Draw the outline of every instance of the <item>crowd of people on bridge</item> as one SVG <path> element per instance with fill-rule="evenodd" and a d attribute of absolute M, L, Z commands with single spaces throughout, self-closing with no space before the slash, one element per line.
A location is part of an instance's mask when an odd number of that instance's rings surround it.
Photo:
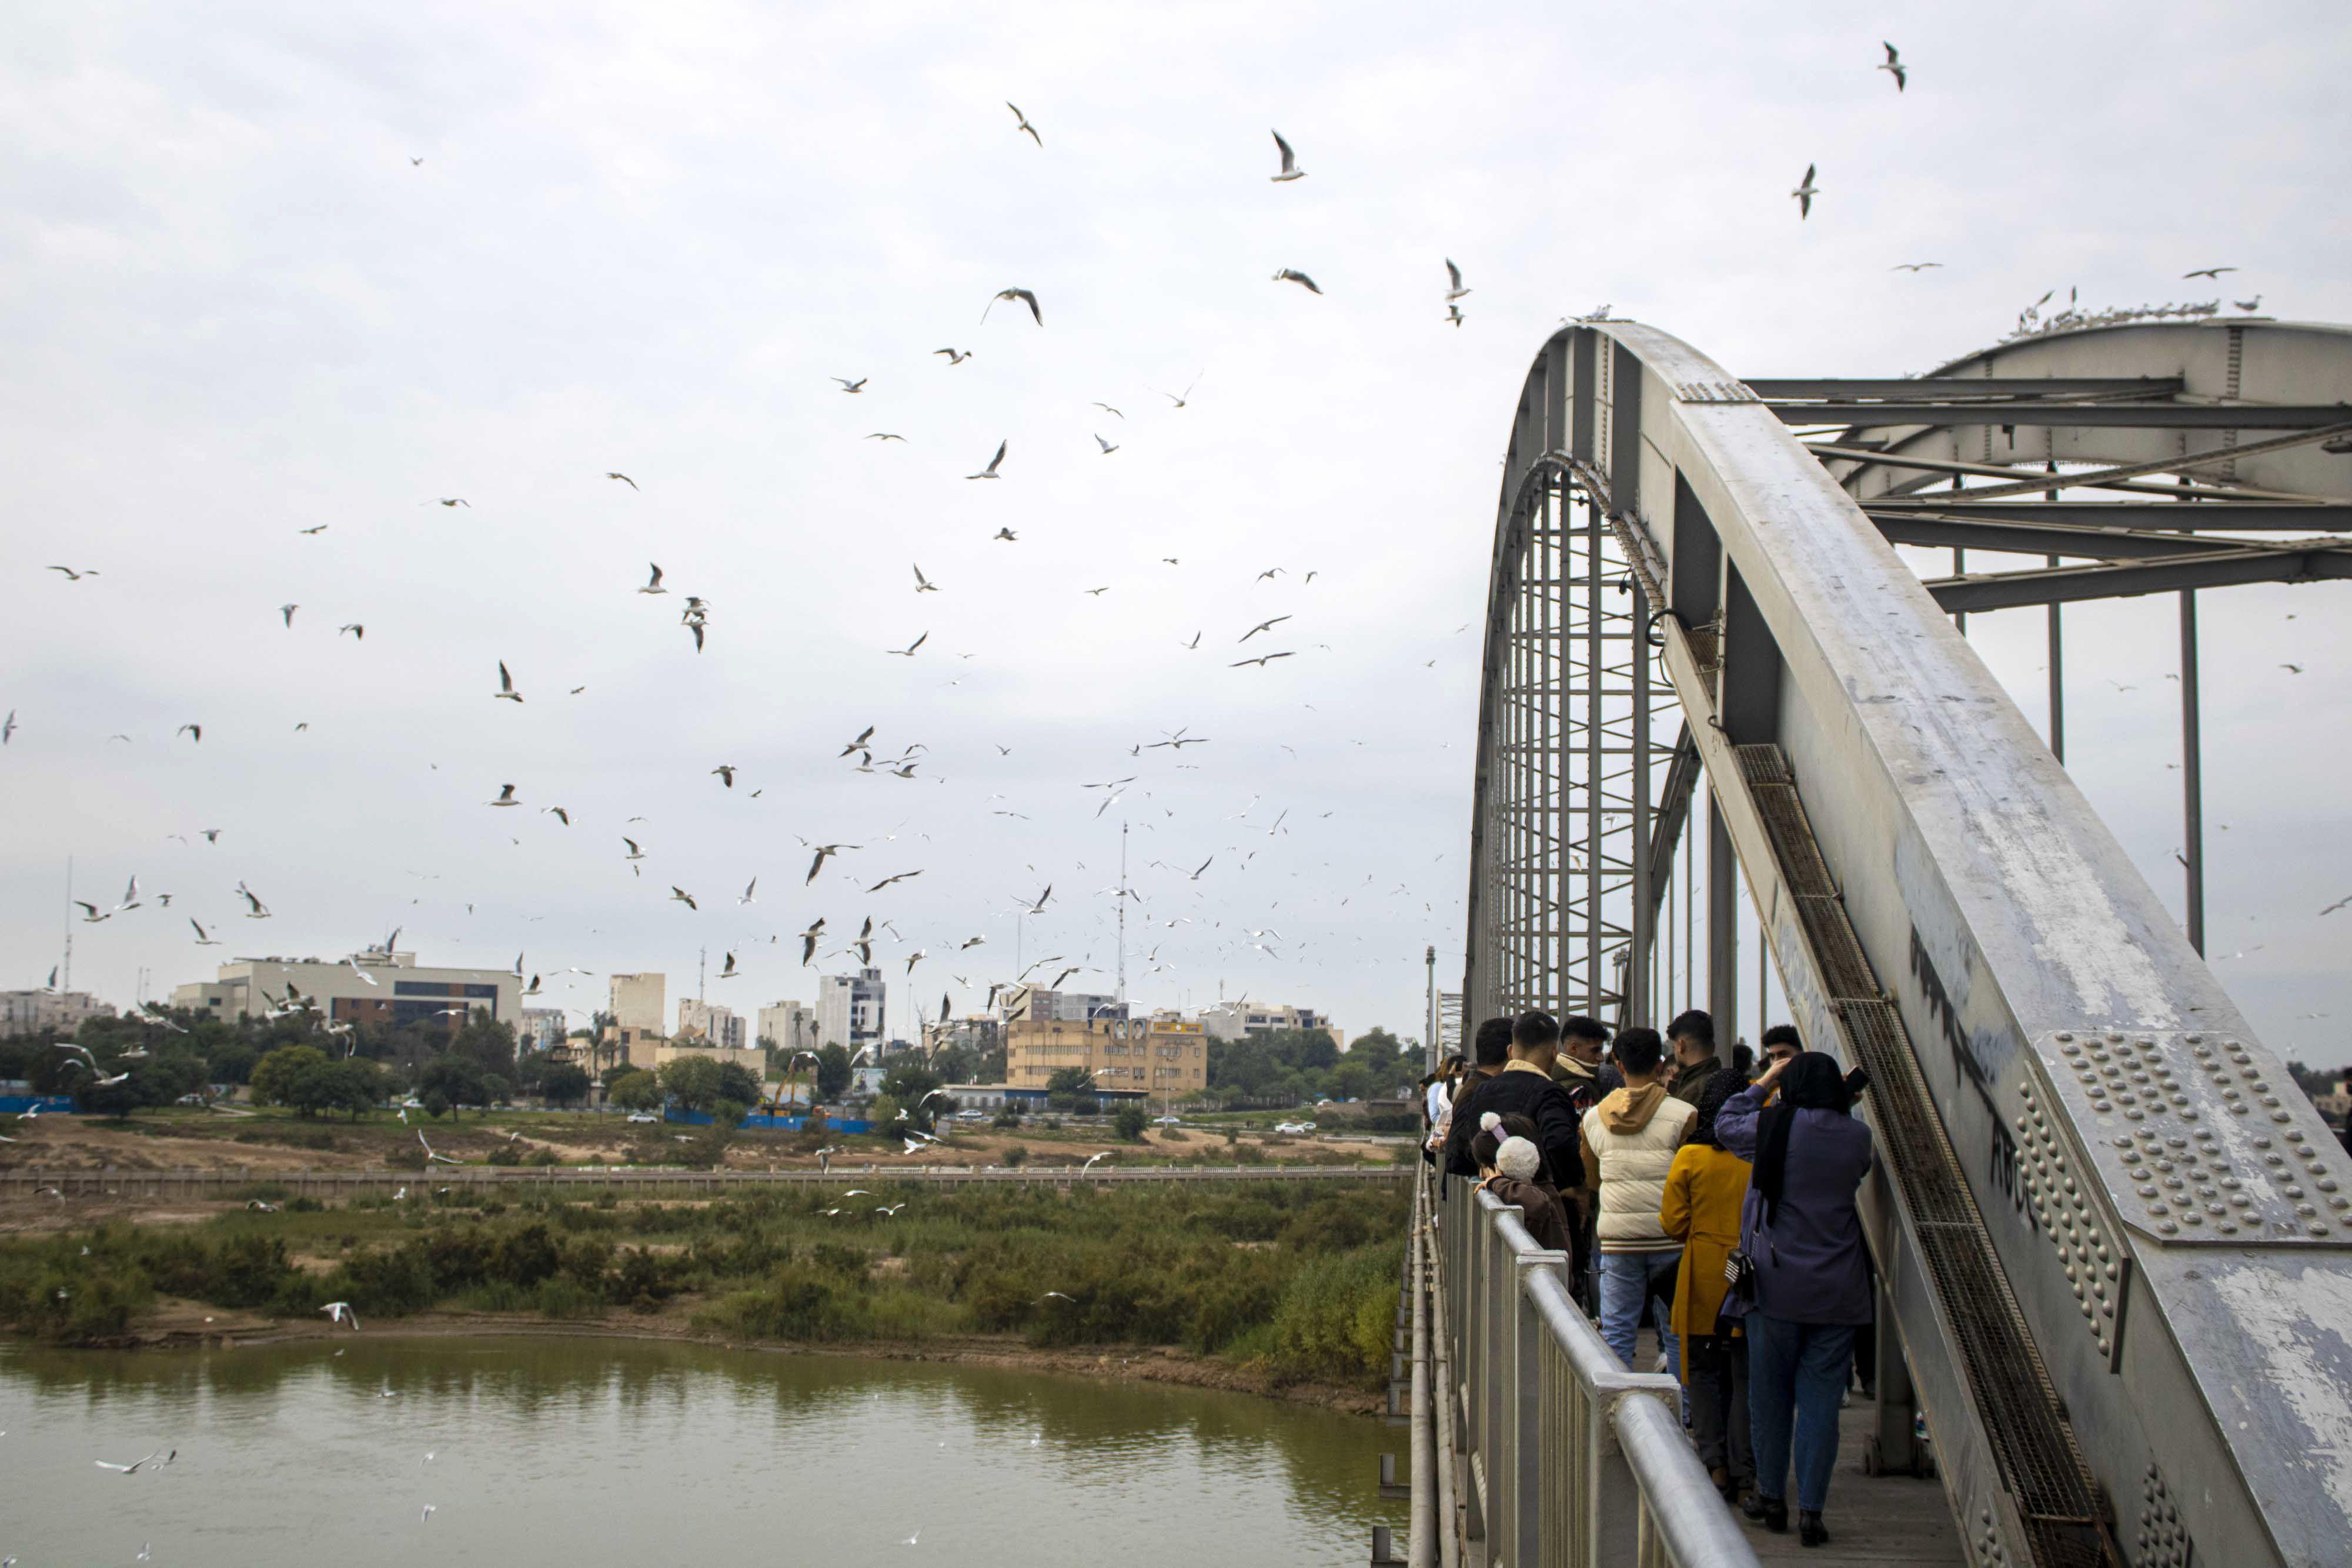
<path fill-rule="evenodd" d="M 1855 1197 L 1874 1158 L 1870 1130 L 1850 1113 L 1868 1078 L 1803 1047 L 1793 1026 L 1766 1030 L 1760 1064 L 1743 1043 L 1723 1059 L 1709 1014 L 1690 1009 L 1659 1031 L 1532 1011 L 1480 1024 L 1468 1060 L 1455 1055 L 1424 1082 L 1428 1157 L 1446 1176 L 1472 1178 L 1499 1203 L 1515 1207 L 1535 1245 L 1568 1255 L 1568 1277 L 1607 1345 L 1632 1370 L 1643 1326 L 1656 1331 L 1659 1368 L 1682 1380 L 1684 1423 L 1717 1488 L 1750 1521 L 1775 1533 L 1789 1530 L 1791 1470 L 1799 1539 L 1809 1547 L 1829 1542 L 1823 1517 L 1850 1377 L 1868 1393 L 1874 1372 L 1874 1286 Z"/>

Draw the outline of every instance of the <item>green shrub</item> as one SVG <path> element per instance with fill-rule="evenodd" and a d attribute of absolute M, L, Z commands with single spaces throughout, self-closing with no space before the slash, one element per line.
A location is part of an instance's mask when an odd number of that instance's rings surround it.
<path fill-rule="evenodd" d="M 1030 1151 L 1026 1145 L 1015 1144 L 1005 1149 L 1001 1162 L 1008 1168 L 1017 1168 L 1025 1164 L 1030 1156 Z"/>
<path fill-rule="evenodd" d="M 1388 1242 L 1312 1260 L 1291 1279 L 1276 1308 L 1270 1326 L 1268 1363 L 1280 1375 L 1299 1378 L 1319 1378 L 1368 1386 L 1377 1382 L 1388 1365 L 1397 1282 L 1401 1267 L 1401 1242 Z"/>

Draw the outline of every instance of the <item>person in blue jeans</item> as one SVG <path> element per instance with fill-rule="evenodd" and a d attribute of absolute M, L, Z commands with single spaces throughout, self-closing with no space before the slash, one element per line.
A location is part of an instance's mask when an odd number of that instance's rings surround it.
<path fill-rule="evenodd" d="M 1644 1310 L 1654 1297 L 1663 1298 L 1655 1319 L 1670 1371 L 1680 1375 L 1680 1348 L 1664 1308 L 1674 1293 L 1671 1275 L 1682 1256 L 1683 1245 L 1664 1232 L 1659 1217 L 1665 1179 L 1679 1148 L 1696 1116 L 1696 1109 L 1667 1090 L 1663 1043 L 1655 1030 L 1632 1027 L 1618 1034 L 1614 1054 L 1624 1085 L 1605 1095 L 1583 1116 L 1580 1127 L 1582 1174 L 1594 1205 L 1602 1339 L 1630 1369 Z"/>
<path fill-rule="evenodd" d="M 1747 1511 L 1774 1532 L 1788 1529 L 1787 1484 L 1793 1454 L 1801 1540 L 1808 1547 L 1828 1543 L 1822 1515 L 1838 1448 L 1838 1416 L 1856 1329 L 1872 1322 L 1870 1275 L 1855 1195 L 1874 1158 L 1871 1131 L 1850 1115 L 1852 1092 L 1835 1060 L 1809 1051 L 1776 1062 L 1754 1084 L 1722 1105 L 1715 1126 L 1723 1148 L 1753 1163 L 1754 1176 L 1742 1212 L 1741 1249 L 1756 1264 L 1753 1302 L 1727 1301 L 1726 1312 L 1743 1317 L 1749 1371 L 1748 1406 L 1758 1490 Z"/>

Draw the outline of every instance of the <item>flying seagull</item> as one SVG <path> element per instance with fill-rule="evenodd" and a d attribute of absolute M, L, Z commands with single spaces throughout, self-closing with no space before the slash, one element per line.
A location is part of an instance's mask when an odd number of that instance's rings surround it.
<path fill-rule="evenodd" d="M 861 392 L 868 378 L 860 378 L 853 382 L 844 378 L 833 377 L 841 386 L 845 392 L 855 394 Z"/>
<path fill-rule="evenodd" d="M 521 695 L 515 690 L 508 667 L 500 660 L 499 666 L 500 690 L 494 695 L 494 700 L 510 700 L 520 704 L 523 700 Z"/>
<path fill-rule="evenodd" d="M 935 356 L 945 356 L 950 359 L 951 367 L 960 364 L 972 356 L 971 351 L 956 350 L 953 346 L 932 351 Z"/>
<path fill-rule="evenodd" d="M 1000 528 L 998 532 L 992 537 L 992 540 L 999 540 L 1006 542 L 1017 542 L 1018 536 L 1009 527 Z"/>
<path fill-rule="evenodd" d="M 938 592 L 936 585 L 930 582 L 922 572 L 918 563 L 911 563 L 917 584 L 916 592 Z"/>
<path fill-rule="evenodd" d="M 320 1310 L 330 1316 L 331 1322 L 341 1322 L 348 1320 L 353 1331 L 358 1332 L 360 1326 L 350 1302 L 340 1301 L 321 1305 Z"/>
<path fill-rule="evenodd" d="M 293 603 L 288 603 L 280 606 L 280 612 L 286 627 L 289 629 L 292 616 L 299 608 L 299 604 Z"/>
<path fill-rule="evenodd" d="M 1932 262 L 1911 264 L 1896 264 L 1889 270 L 1898 270 L 1915 273 L 1925 269 L 1940 268 L 1944 264 Z"/>
<path fill-rule="evenodd" d="M 1907 68 L 1901 61 L 1895 46 L 1889 42 L 1882 41 L 1886 57 L 1885 61 L 1877 66 L 1876 69 L 1890 73 L 1895 80 L 1899 94 L 1905 89 L 1907 78 Z"/>
<path fill-rule="evenodd" d="M 304 536 L 314 536 L 326 530 L 331 525 L 321 524 L 312 528 L 299 529 L 298 533 Z"/>
<path fill-rule="evenodd" d="M 1249 638 L 1261 632 L 1269 631 L 1275 626 L 1293 617 L 1287 614 L 1259 622 L 1236 642 L 1246 642 Z"/>
<path fill-rule="evenodd" d="M 624 859 L 634 862 L 645 858 L 636 841 L 624 835 L 623 841 L 628 847 L 629 852 Z"/>
<path fill-rule="evenodd" d="M 1790 195 L 1800 203 L 1801 221 L 1809 216 L 1811 203 L 1817 191 L 1814 182 L 1817 165 L 1809 164 L 1800 186 L 1790 192 Z"/>
<path fill-rule="evenodd" d="M 712 776 L 721 777 L 724 787 L 731 789 L 737 769 L 734 765 L 721 765 L 710 771 Z"/>
<path fill-rule="evenodd" d="M 693 897 L 683 890 L 673 884 L 669 901 L 685 903 L 690 910 L 698 911 L 698 906 Z"/>
<path fill-rule="evenodd" d="M 51 565 L 47 569 L 63 573 L 69 580 L 78 581 L 84 576 L 100 575 L 96 569 L 84 569 L 79 571 L 62 565 Z"/>
<path fill-rule="evenodd" d="M 12 736 L 16 727 L 16 710 L 10 709 L 5 720 L 0 720 L 0 744 L 5 744 Z"/>
<path fill-rule="evenodd" d="M 809 871 L 804 880 L 804 886 L 812 883 L 829 857 L 843 851 L 855 849 L 860 846 L 839 843 L 812 846 L 815 852 Z"/>
<path fill-rule="evenodd" d="M 803 948 L 803 966 L 807 967 L 812 960 L 819 936 L 825 924 L 824 918 L 821 916 L 802 934 Z"/>
<path fill-rule="evenodd" d="M 635 591 L 644 594 L 664 594 L 668 591 L 661 586 L 663 572 L 662 569 L 656 563 L 649 563 L 651 575 L 647 585 Z"/>
<path fill-rule="evenodd" d="M 364 625 L 361 623 L 347 623 L 339 628 L 338 634 L 348 632 L 354 635 L 356 641 L 364 641 Z"/>
<path fill-rule="evenodd" d="M 1457 304 L 1449 303 L 1447 307 L 1447 321 L 1457 328 L 1466 320 Z"/>
<path fill-rule="evenodd" d="M 915 871 L 888 876 L 874 884 L 866 890 L 869 894 L 882 890 L 897 883 L 924 874 L 920 869 Z"/>
<path fill-rule="evenodd" d="M 1016 133 L 1025 132 L 1031 135 L 1036 145 L 1042 149 L 1042 140 L 1034 127 L 1026 119 L 1023 111 L 1015 105 L 1007 100 L 1007 107 L 1016 117 Z"/>
<path fill-rule="evenodd" d="M 739 899 L 739 905 L 748 905 L 756 902 L 755 895 L 758 877 L 754 876 L 747 885 L 745 892 Z"/>
<path fill-rule="evenodd" d="M 190 923 L 196 932 L 197 945 L 220 945 L 216 939 L 210 938 L 202 925 L 191 918 Z"/>
<path fill-rule="evenodd" d="M 872 433 L 864 438 L 887 442 L 894 441 L 904 443 L 906 439 L 903 435 L 893 433 Z"/>
<path fill-rule="evenodd" d="M 2216 267 L 2189 271 L 2182 276 L 2184 280 L 2203 277 L 2218 280 L 2221 275 L 2240 270 L 2237 267 Z"/>
<path fill-rule="evenodd" d="M 1042 327 L 1042 312 L 1034 291 L 1020 287 L 1008 287 L 995 294 L 983 311 L 983 324 L 993 303 L 1002 300 L 1011 300 L 1025 303 L 1031 310 L 1035 323 Z"/>
<path fill-rule="evenodd" d="M 901 650 L 885 650 L 886 653 L 895 656 L 902 656 L 912 657 L 916 652 L 928 639 L 928 630 L 916 639 L 908 648 Z"/>
<path fill-rule="evenodd" d="M 739 972 L 736 967 L 736 956 L 731 950 L 725 955 L 725 963 L 719 978 L 736 977 Z"/>
<path fill-rule="evenodd" d="M 499 798 L 487 804 L 495 807 L 515 807 L 523 803 L 514 798 L 515 784 L 510 783 L 501 784 Z"/>
<path fill-rule="evenodd" d="M 1097 434 L 1095 437 L 1100 448 L 1101 455 L 1108 455 L 1119 449 L 1118 445 L 1108 442 Z"/>
<path fill-rule="evenodd" d="M 419 504 L 439 504 L 446 507 L 453 507 L 464 505 L 470 509 L 470 503 L 462 497 L 444 497 Z"/>
<path fill-rule="evenodd" d="M 1160 395 L 1169 397 L 1175 409 L 1181 409 L 1187 406 L 1189 397 L 1193 386 L 1197 386 L 1197 376 L 1193 382 L 1189 384 L 1181 395 L 1161 392 Z"/>
<path fill-rule="evenodd" d="M 238 894 L 247 900 L 249 907 L 246 917 L 257 919 L 270 918 L 270 913 L 257 897 L 249 891 L 241 881 L 236 891 Z"/>
<path fill-rule="evenodd" d="M 1297 167 L 1293 149 L 1278 131 L 1271 131 L 1278 150 L 1280 161 L 1280 172 L 1270 178 L 1273 183 L 1285 183 L 1303 178 L 1306 172 Z"/>
<path fill-rule="evenodd" d="M 609 480 L 627 483 L 634 491 L 639 488 L 634 479 L 625 474 L 614 471 L 607 471 L 604 476 Z"/>
<path fill-rule="evenodd" d="M 1311 277 L 1302 272 L 1285 267 L 1273 276 L 1275 281 L 1290 281 L 1299 284 L 1311 292 L 1321 296 L 1323 292 Z"/>
<path fill-rule="evenodd" d="M 1449 289 L 1444 297 L 1447 301 L 1458 300 L 1471 291 L 1463 285 L 1461 272 L 1457 265 L 1447 258 L 1444 263 L 1450 279 Z"/>
<path fill-rule="evenodd" d="M 1001 440 L 999 447 L 988 465 L 982 472 L 966 476 L 967 479 L 994 479 L 1000 477 L 998 469 L 1006 454 L 1010 443 Z"/>
<path fill-rule="evenodd" d="M 1275 659 L 1294 656 L 1294 652 L 1286 651 L 1265 655 L 1255 658 L 1235 662 L 1228 666 L 1237 668 L 1248 665 L 1264 666 Z"/>

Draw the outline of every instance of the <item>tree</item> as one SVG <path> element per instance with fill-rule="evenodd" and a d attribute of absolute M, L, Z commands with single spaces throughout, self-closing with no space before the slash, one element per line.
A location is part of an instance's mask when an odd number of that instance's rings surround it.
<path fill-rule="evenodd" d="M 656 1074 L 649 1070 L 629 1069 L 612 1078 L 607 1086 L 607 1098 L 611 1103 L 626 1111 L 647 1112 L 659 1110 L 664 1103 L 663 1092 Z"/>
<path fill-rule="evenodd" d="M 257 1062 L 250 1080 L 254 1100 L 264 1104 L 291 1104 L 289 1095 L 296 1079 L 306 1070 L 327 1062 L 326 1053 L 308 1045 L 288 1045 L 268 1051 Z"/>
<path fill-rule="evenodd" d="M 475 1059 L 452 1051 L 437 1056 L 426 1064 L 417 1079 L 418 1091 L 429 1113 L 436 1115 L 467 1104 L 484 1106 L 490 1097 L 486 1075 Z M 441 1110 L 434 1109 L 436 1099 L 441 1104 Z"/>
<path fill-rule="evenodd" d="M 1047 1081 L 1047 1103 L 1052 1109 L 1068 1113 L 1094 1114 L 1099 1108 L 1091 1074 L 1084 1069 L 1071 1067 L 1055 1071 Z"/>
<path fill-rule="evenodd" d="M 735 1062 L 718 1063 L 719 1078 L 717 1098 L 736 1103 L 747 1109 L 760 1103 L 763 1096 L 763 1086 L 761 1080 L 749 1068 Z"/>
<path fill-rule="evenodd" d="M 703 1053 L 678 1056 L 659 1069 L 657 1078 L 661 1088 L 686 1111 L 707 1112 L 722 1094 L 723 1076 L 719 1064 Z"/>
<path fill-rule="evenodd" d="M 569 1104 L 579 1103 L 586 1097 L 593 1084 L 587 1071 L 576 1065 L 566 1063 L 546 1065 L 541 1073 L 540 1087 L 542 1096 L 551 1103 Z"/>
<path fill-rule="evenodd" d="M 854 1076 L 850 1055 L 840 1044 L 828 1044 L 818 1051 L 814 1097 L 821 1102 L 835 1101 L 849 1089 Z"/>
<path fill-rule="evenodd" d="M 880 1091 L 906 1111 L 909 1125 L 925 1132 L 931 1130 L 937 1110 L 945 1101 L 928 1097 L 943 1087 L 942 1079 L 929 1068 L 911 1059 L 902 1057 L 882 1078 Z"/>
<path fill-rule="evenodd" d="M 1120 1104 L 1113 1117 L 1113 1128 L 1118 1137 L 1128 1141 L 1140 1141 L 1149 1124 L 1148 1113 L 1141 1104 L 1132 1102 Z"/>
<path fill-rule="evenodd" d="M 470 1059 L 484 1074 L 498 1076 L 511 1082 L 516 1070 L 517 1040 L 512 1024 L 491 1019 L 487 1009 L 477 1008 L 448 1044 L 448 1052 Z"/>

